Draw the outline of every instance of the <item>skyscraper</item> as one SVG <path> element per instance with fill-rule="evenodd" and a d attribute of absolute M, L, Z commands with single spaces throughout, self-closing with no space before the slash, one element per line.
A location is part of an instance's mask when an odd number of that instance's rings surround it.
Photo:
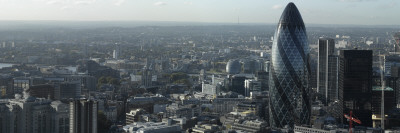
<path fill-rule="evenodd" d="M 238 93 L 244 96 L 246 96 L 245 91 L 245 83 L 246 77 L 241 75 L 235 75 L 229 78 L 230 80 L 229 84 L 231 92 L 232 91 Z"/>
<path fill-rule="evenodd" d="M 59 114 L 58 112 L 54 112 L 51 105 L 51 101 L 46 99 L 41 98 L 37 98 L 27 95 L 26 91 L 23 99 L 20 95 L 13 99 L 4 99 L 0 100 L 0 133 L 53 133 L 52 129 L 58 128 L 59 130 L 59 126 L 55 125 L 55 121 L 54 116 Z"/>
<path fill-rule="evenodd" d="M 321 100 L 326 106 L 329 102 L 333 102 L 337 97 L 335 95 L 337 91 L 337 79 L 338 75 L 337 72 L 338 66 L 337 68 L 338 63 L 337 56 L 334 55 L 334 49 L 335 47 L 334 40 L 330 38 L 320 38 L 318 41 L 318 60 L 317 87 L 317 91 L 319 94 L 319 100 Z"/>
<path fill-rule="evenodd" d="M 116 43 L 115 46 L 115 50 L 113 50 L 113 58 L 115 59 L 119 59 L 120 53 L 120 47 L 118 43 Z"/>
<path fill-rule="evenodd" d="M 398 32 L 394 34 L 393 37 L 395 39 L 394 50 L 395 54 L 399 54 L 398 53 L 400 50 L 400 32 Z"/>
<path fill-rule="evenodd" d="M 70 129 L 70 133 L 97 133 L 97 120 L 98 106 L 97 101 L 85 100 L 76 100 L 70 102 L 70 120 L 69 124 Z"/>
<path fill-rule="evenodd" d="M 341 85 L 343 89 L 343 105 L 344 113 L 348 113 L 351 109 L 354 115 L 358 117 L 361 121 L 363 126 L 372 126 L 372 120 L 371 116 L 372 116 L 371 108 L 372 100 L 371 102 L 372 96 L 372 59 L 373 53 L 372 55 L 372 50 L 340 50 L 340 57 L 341 60 L 340 65 L 340 77 L 342 81 Z"/>
<path fill-rule="evenodd" d="M 142 70 L 142 78 L 141 82 L 143 87 L 151 87 L 152 85 L 152 79 L 153 73 L 152 68 L 148 67 L 150 66 L 145 66 Z"/>
<path fill-rule="evenodd" d="M 339 87 L 339 56 L 335 55 L 332 55 L 328 57 L 328 86 L 327 90 L 328 92 L 327 99 L 327 103 L 329 103 L 337 101 L 340 99 L 340 96 L 342 92 L 340 92 L 341 90 Z"/>
<path fill-rule="evenodd" d="M 282 127 L 286 125 L 293 129 L 294 125 L 309 124 L 310 118 L 310 110 L 309 89 L 308 82 L 310 73 L 309 60 L 309 49 L 305 27 L 301 16 L 297 8 L 293 3 L 289 3 L 286 7 L 280 19 L 276 30 L 272 47 L 272 51 L 270 69 L 270 123 L 272 127 Z"/>

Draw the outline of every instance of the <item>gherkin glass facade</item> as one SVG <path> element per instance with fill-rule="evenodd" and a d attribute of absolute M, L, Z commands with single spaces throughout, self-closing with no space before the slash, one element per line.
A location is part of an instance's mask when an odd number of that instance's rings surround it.
<path fill-rule="evenodd" d="M 269 109 L 270 113 L 270 125 L 273 127 L 283 127 L 287 124 L 293 130 L 294 125 L 309 124 L 310 120 L 310 110 L 309 89 L 308 82 L 310 78 L 309 55 L 309 49 L 305 27 L 301 16 L 297 8 L 293 3 L 289 3 L 286 7 L 279 21 L 278 26 L 275 32 L 272 50 L 270 72 L 270 100 L 270 105 Z"/>

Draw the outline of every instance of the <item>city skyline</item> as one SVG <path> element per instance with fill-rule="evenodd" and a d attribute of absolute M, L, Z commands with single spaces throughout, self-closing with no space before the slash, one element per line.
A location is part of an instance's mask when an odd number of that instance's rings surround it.
<path fill-rule="evenodd" d="M 111 0 L 109 1 L 101 0 L 19 0 L 0 0 L 0 7 L 2 10 L 0 21 L 9 20 L 53 20 L 76 21 L 156 21 L 191 22 L 235 23 L 273 23 L 277 21 L 285 5 L 291 1 L 280 1 L 276 0 L 270 1 L 254 1 L 250 2 L 242 0 L 229 1 L 227 0 L 214 1 L 210 0 L 197 1 L 191 0 L 173 0 L 169 1 L 163 0 L 150 0 L 152 1 L 136 0 L 131 1 L 123 0 Z M 399 25 L 400 19 L 396 13 L 400 11 L 398 2 L 393 0 L 384 1 L 380 0 L 334 0 L 318 1 L 316 0 L 304 1 L 294 0 L 303 15 L 303 19 L 310 24 L 347 24 L 370 25 Z"/>
<path fill-rule="evenodd" d="M 262 133 L 323 133 L 382 132 L 391 133 L 400 132 L 400 54 L 398 49 L 400 41 L 400 28 L 396 0 L 329 0 L 285 1 L 271 0 L 267 1 L 255 0 L 251 1 L 237 0 L 94 0 L 0 0 L 0 76 L 0 133 L 53 133 L 57 132 L 70 133 L 180 133 L 187 132 L 206 133 L 239 132 Z"/>

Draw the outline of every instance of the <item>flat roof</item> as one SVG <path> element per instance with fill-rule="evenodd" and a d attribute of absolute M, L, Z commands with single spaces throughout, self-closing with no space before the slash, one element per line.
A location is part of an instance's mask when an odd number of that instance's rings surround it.
<path fill-rule="evenodd" d="M 382 91 L 381 87 L 382 88 L 383 87 L 379 86 L 372 86 L 372 91 Z M 387 87 L 383 90 L 386 91 L 394 91 L 394 89 L 390 87 Z"/>

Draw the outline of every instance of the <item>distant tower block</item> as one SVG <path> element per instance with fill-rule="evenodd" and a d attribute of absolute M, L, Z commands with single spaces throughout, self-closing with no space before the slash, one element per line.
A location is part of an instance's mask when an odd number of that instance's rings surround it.
<path fill-rule="evenodd" d="M 398 32 L 393 35 L 393 36 L 395 40 L 395 46 L 394 44 L 395 50 L 394 52 L 397 54 L 399 51 L 400 53 L 400 32 Z"/>
<path fill-rule="evenodd" d="M 113 52 L 113 58 L 115 59 L 119 59 L 120 53 L 120 47 L 118 43 L 116 43 L 115 46 L 115 50 Z"/>
<path fill-rule="evenodd" d="M 115 50 L 113 52 L 113 57 L 114 59 L 118 59 L 118 52 L 119 51 Z"/>
<path fill-rule="evenodd" d="M 70 102 L 70 110 L 69 114 L 70 118 L 69 129 L 70 129 L 70 133 L 97 133 L 97 119 L 98 107 L 98 103 L 97 101 L 85 100 L 75 100 Z"/>

